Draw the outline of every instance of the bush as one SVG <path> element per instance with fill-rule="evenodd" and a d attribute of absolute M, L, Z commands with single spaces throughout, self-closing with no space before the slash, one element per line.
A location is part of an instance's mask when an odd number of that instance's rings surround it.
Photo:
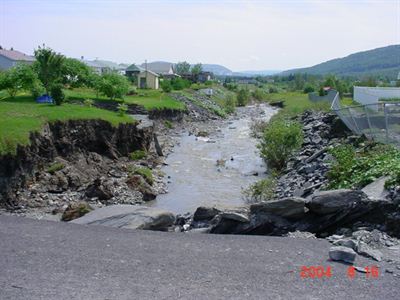
<path fill-rule="evenodd" d="M 224 100 L 223 106 L 224 104 L 224 109 L 227 114 L 231 114 L 235 112 L 236 104 L 236 102 L 234 96 L 230 94 L 227 94 Z"/>
<path fill-rule="evenodd" d="M 117 98 L 121 98 L 128 93 L 130 84 L 126 77 L 116 73 L 106 73 L 101 76 L 101 79 L 97 86 L 97 89 L 106 96 L 113 100 Z"/>
<path fill-rule="evenodd" d="M 171 82 L 170 80 L 163 80 L 161 83 L 161 87 L 163 91 L 167 93 L 172 91 L 172 87 Z"/>
<path fill-rule="evenodd" d="M 275 87 L 270 87 L 269 89 L 269 93 L 278 93 L 278 89 Z"/>
<path fill-rule="evenodd" d="M 361 188 L 382 176 L 389 176 L 389 180 L 385 183 L 387 187 L 400 184 L 400 151 L 392 146 L 378 144 L 371 147 L 367 147 L 358 151 L 353 145 L 343 145 L 330 150 L 330 152 L 336 160 L 331 164 L 331 168 L 327 175 L 330 182 L 329 185 L 330 188 Z"/>
<path fill-rule="evenodd" d="M 304 88 L 303 92 L 306 94 L 311 93 L 315 91 L 314 87 L 313 87 L 309 85 L 308 85 Z"/>
<path fill-rule="evenodd" d="M 303 134 L 301 126 L 299 123 L 283 119 L 273 119 L 266 128 L 263 134 L 262 140 L 259 146 L 261 151 L 261 155 L 270 167 L 278 171 L 283 169 L 291 155 L 301 146 L 303 139 Z"/>
<path fill-rule="evenodd" d="M 248 103 L 250 96 L 249 90 L 244 88 L 241 88 L 237 94 L 237 105 L 240 106 L 246 106 Z"/>
<path fill-rule="evenodd" d="M 54 84 L 51 88 L 51 96 L 53 99 L 56 105 L 60 105 L 64 102 L 65 98 L 65 95 L 62 89 L 64 87 L 60 84 Z"/>
<path fill-rule="evenodd" d="M 148 184 L 153 185 L 154 181 L 151 169 L 150 169 L 146 167 L 134 167 L 134 168 L 130 170 L 130 173 L 135 175 L 139 175 L 143 177 Z"/>
<path fill-rule="evenodd" d="M 65 166 L 64 164 L 60 163 L 54 163 L 48 167 L 47 170 L 48 173 L 53 174 L 58 171 L 62 170 Z"/>
<path fill-rule="evenodd" d="M 255 183 L 243 191 L 243 193 L 245 197 L 246 202 L 250 204 L 273 199 L 275 195 L 276 182 L 276 178 L 272 175 L 271 177 L 261 180 Z"/>
<path fill-rule="evenodd" d="M 214 81 L 209 80 L 204 83 L 206 86 L 212 86 L 213 82 Z"/>
<path fill-rule="evenodd" d="M 165 127 L 166 127 L 170 129 L 174 128 L 173 127 L 173 123 L 171 121 L 167 120 L 166 119 L 164 123 Z"/>
<path fill-rule="evenodd" d="M 92 107 L 94 103 L 94 101 L 90 99 L 85 99 L 84 102 L 83 102 L 86 107 Z"/>
<path fill-rule="evenodd" d="M 132 160 L 137 161 L 135 160 L 140 160 L 146 158 L 147 154 L 146 151 L 142 150 L 137 150 L 129 154 L 129 158 Z"/>
<path fill-rule="evenodd" d="M 258 89 L 255 89 L 252 93 L 252 97 L 259 101 L 262 101 L 265 97 L 265 95 L 262 89 L 256 88 Z"/>
<path fill-rule="evenodd" d="M 177 77 L 179 78 L 174 78 L 170 80 L 173 89 L 176 90 L 181 90 L 185 88 L 189 88 L 191 84 L 190 81 Z"/>
<path fill-rule="evenodd" d="M 124 116 L 128 110 L 128 106 L 126 104 L 120 103 L 119 105 L 118 103 L 117 110 L 118 108 L 118 113 L 120 116 Z"/>

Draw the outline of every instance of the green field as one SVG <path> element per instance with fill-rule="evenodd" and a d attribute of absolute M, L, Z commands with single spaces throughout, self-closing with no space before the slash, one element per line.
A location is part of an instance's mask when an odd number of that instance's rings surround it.
<path fill-rule="evenodd" d="M 301 92 L 288 92 L 284 93 L 272 93 L 267 95 L 266 101 L 271 102 L 284 101 L 284 107 L 281 111 L 280 115 L 285 114 L 283 115 L 288 115 L 292 116 L 303 112 L 309 109 L 329 111 L 330 107 L 330 103 L 326 102 L 322 102 L 314 103 L 308 99 L 308 95 Z"/>
<path fill-rule="evenodd" d="M 100 119 L 108 121 L 115 126 L 121 123 L 131 123 L 135 120 L 128 116 L 120 116 L 116 113 L 101 109 L 66 103 L 61 106 L 57 106 L 49 104 L 36 104 L 31 96 L 23 95 L 18 96 L 14 99 L 4 98 L 4 93 L 0 93 L 0 154 L 15 153 L 18 144 L 25 145 L 29 144 L 29 133 L 35 131 L 39 131 L 45 123 L 58 120 L 83 119 Z"/>
<path fill-rule="evenodd" d="M 145 90 L 139 89 L 136 95 L 128 95 L 124 97 L 124 102 L 128 104 L 135 104 L 144 106 L 147 110 L 168 108 L 169 109 L 174 109 L 181 110 L 185 109 L 185 105 L 166 94 L 158 90 Z M 68 100 L 81 100 L 89 99 L 103 101 L 109 101 L 108 97 L 101 95 L 96 95 L 96 91 L 86 88 L 80 88 L 71 90 L 68 89 L 64 91 Z"/>

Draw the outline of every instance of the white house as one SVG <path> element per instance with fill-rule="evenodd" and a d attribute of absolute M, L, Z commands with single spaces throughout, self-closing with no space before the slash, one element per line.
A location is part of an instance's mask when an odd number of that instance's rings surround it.
<path fill-rule="evenodd" d="M 19 63 L 23 63 L 32 64 L 35 60 L 36 59 L 32 56 L 27 55 L 19 51 L 13 50 L 14 49 L 8 50 L 4 49 L 0 49 L 0 70 L 5 70 L 9 69 L 13 67 Z"/>

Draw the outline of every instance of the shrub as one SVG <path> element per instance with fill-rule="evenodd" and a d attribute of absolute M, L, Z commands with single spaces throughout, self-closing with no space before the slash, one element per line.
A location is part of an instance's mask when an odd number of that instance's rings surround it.
<path fill-rule="evenodd" d="M 171 82 L 170 80 L 163 80 L 161 83 L 161 87 L 164 92 L 170 92 L 172 91 L 172 87 Z"/>
<path fill-rule="evenodd" d="M 65 166 L 64 164 L 56 162 L 57 163 L 54 163 L 47 168 L 47 172 L 51 174 L 53 174 L 58 171 L 62 170 Z"/>
<path fill-rule="evenodd" d="M 132 160 L 137 161 L 135 160 L 140 160 L 146 158 L 147 154 L 146 151 L 142 150 L 137 150 L 129 154 L 129 158 Z"/>
<path fill-rule="evenodd" d="M 278 89 L 275 87 L 270 87 L 269 89 L 269 93 L 278 93 Z"/>
<path fill-rule="evenodd" d="M 265 130 L 259 147 L 261 151 L 261 155 L 270 167 L 279 171 L 284 168 L 290 156 L 301 146 L 303 139 L 303 134 L 301 126 L 299 123 L 283 119 L 274 119 L 268 125 Z"/>
<path fill-rule="evenodd" d="M 63 103 L 65 99 L 65 95 L 62 89 L 64 87 L 60 84 L 54 84 L 51 88 L 51 96 L 53 99 L 56 105 L 60 105 Z"/>
<path fill-rule="evenodd" d="M 171 121 L 167 120 L 166 119 L 164 123 L 165 127 L 166 127 L 170 129 L 174 128 L 173 127 L 173 123 Z"/>
<path fill-rule="evenodd" d="M 276 182 L 276 178 L 273 176 L 270 177 L 265 179 L 263 179 L 255 183 L 243 191 L 243 193 L 245 197 L 246 202 L 250 204 L 273 199 L 275 194 Z"/>
<path fill-rule="evenodd" d="M 185 88 L 189 88 L 191 84 L 188 80 L 180 78 L 174 78 L 170 80 L 172 87 L 175 90 L 181 90 Z"/>
<path fill-rule="evenodd" d="M 225 96 L 224 103 L 223 103 L 225 111 L 227 114 L 231 114 L 235 112 L 236 104 L 236 102 L 234 96 L 230 94 L 229 94 Z"/>
<path fill-rule="evenodd" d="M 97 89 L 106 96 L 113 100 L 117 98 L 121 98 L 128 93 L 130 84 L 126 77 L 116 73 L 110 72 L 112 73 L 107 73 L 102 75 L 100 81 L 97 86 Z"/>
<path fill-rule="evenodd" d="M 246 106 L 249 100 L 250 94 L 248 89 L 242 88 L 242 90 L 241 88 L 237 94 L 237 105 L 240 106 Z"/>
<path fill-rule="evenodd" d="M 151 169 L 150 169 L 146 167 L 134 167 L 134 168 L 130 170 L 130 173 L 135 175 L 139 175 L 143 177 L 148 184 L 153 185 L 154 181 Z"/>
<path fill-rule="evenodd" d="M 126 104 L 122 103 L 120 103 L 119 105 L 118 103 L 117 110 L 118 108 L 118 113 L 120 116 L 124 116 L 128 110 L 128 106 Z"/>
<path fill-rule="evenodd" d="M 265 95 L 262 89 L 256 88 L 258 89 L 255 89 L 252 93 L 252 97 L 259 101 L 262 101 L 265 97 Z"/>
<path fill-rule="evenodd" d="M 387 187 L 400 184 L 400 151 L 392 146 L 378 144 L 371 147 L 367 147 L 358 151 L 353 145 L 342 145 L 330 150 L 330 152 L 336 160 L 331 164 L 331 168 L 327 175 L 330 182 L 329 185 L 330 188 L 361 188 L 382 176 L 389 176 L 389 180 L 385 183 Z"/>
<path fill-rule="evenodd" d="M 206 81 L 204 84 L 207 86 L 212 86 L 213 82 L 210 80 Z"/>
<path fill-rule="evenodd" d="M 84 102 L 83 102 L 86 107 L 92 107 L 94 103 L 94 101 L 90 99 L 85 99 Z"/>
<path fill-rule="evenodd" d="M 314 87 L 310 85 L 308 85 L 304 88 L 303 92 L 306 94 L 311 93 L 315 91 Z"/>

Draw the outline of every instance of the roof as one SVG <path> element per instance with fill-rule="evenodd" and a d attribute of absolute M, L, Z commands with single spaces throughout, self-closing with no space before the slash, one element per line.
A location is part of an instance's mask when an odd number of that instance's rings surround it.
<path fill-rule="evenodd" d="M 172 63 L 164 62 L 153 62 L 151 63 L 147 63 L 147 69 L 151 71 L 162 75 L 163 74 L 172 74 L 173 72 L 173 65 Z M 146 64 L 142 64 L 141 66 L 142 68 L 146 68 Z"/>
<path fill-rule="evenodd" d="M 116 63 L 110 61 L 100 60 L 92 60 L 94 61 L 83 60 L 83 64 L 84 62 L 87 66 L 95 68 L 107 68 L 113 70 L 122 70 L 126 69 L 124 67 L 119 65 Z"/>
<path fill-rule="evenodd" d="M 156 73 L 150 70 L 145 71 L 147 70 L 143 70 L 139 73 L 142 74 L 147 72 L 155 76 L 159 77 L 159 74 Z"/>
<path fill-rule="evenodd" d="M 1 55 L 11 60 L 16 61 L 31 61 L 31 62 L 35 61 L 35 58 L 32 56 L 27 55 L 19 51 L 14 50 L 10 50 L 0 49 L 0 55 Z"/>
<path fill-rule="evenodd" d="M 126 68 L 126 71 L 137 72 L 139 72 L 143 70 L 143 69 L 139 67 L 134 64 L 131 65 Z"/>

